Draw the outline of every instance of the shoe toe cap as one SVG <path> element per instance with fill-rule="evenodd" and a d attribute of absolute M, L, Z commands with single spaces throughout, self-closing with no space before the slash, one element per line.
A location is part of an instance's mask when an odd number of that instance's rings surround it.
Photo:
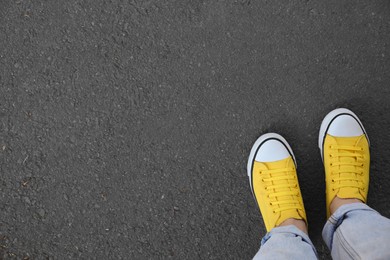
<path fill-rule="evenodd" d="M 256 155 L 255 160 L 259 162 L 271 162 L 285 159 L 291 156 L 289 152 L 282 142 L 281 142 L 277 140 L 269 140 L 264 143 L 261 146 L 258 151 Z"/>
<path fill-rule="evenodd" d="M 359 136 L 363 134 L 364 134 L 364 132 L 358 121 L 353 117 L 350 115 L 340 115 L 334 119 L 330 125 L 327 133 L 333 136 L 338 137 L 348 137 Z"/>

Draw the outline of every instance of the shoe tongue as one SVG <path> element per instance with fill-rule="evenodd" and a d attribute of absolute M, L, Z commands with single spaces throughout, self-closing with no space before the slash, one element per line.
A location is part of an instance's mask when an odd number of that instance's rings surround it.
<path fill-rule="evenodd" d="M 270 163 L 267 165 L 270 170 L 285 168 L 294 166 L 290 158 Z M 278 200 L 282 201 L 283 200 L 290 200 L 291 198 L 291 196 L 278 196 Z M 286 187 L 284 188 L 280 188 L 274 191 L 277 192 L 288 191 L 291 189 Z M 286 180 L 280 180 L 279 179 L 278 184 L 286 184 L 289 182 Z M 280 176 L 280 174 L 277 174 L 277 176 Z"/>
<path fill-rule="evenodd" d="M 281 224 L 282 222 L 288 218 L 303 219 L 304 219 L 304 214 L 299 210 L 295 209 L 291 209 L 289 210 L 285 210 L 281 212 L 279 217 L 276 223 L 274 224 L 277 226 Z M 270 170 L 283 168 L 290 167 L 295 167 L 293 159 L 290 157 L 291 158 L 281 160 L 276 162 L 269 163 L 265 163 Z M 289 196 L 280 196 L 279 195 L 278 200 L 282 201 L 285 200 L 291 200 L 291 195 Z M 287 191 L 291 190 L 288 188 L 281 188 L 276 191 L 276 192 Z M 284 184 L 288 182 L 289 181 L 285 180 L 281 180 L 277 183 Z"/>
<path fill-rule="evenodd" d="M 300 215 L 300 210 L 296 209 L 292 209 L 288 210 L 285 210 L 280 213 L 280 216 L 276 223 L 276 226 L 280 225 L 282 222 L 289 218 L 300 219 L 306 221 L 303 214 L 301 213 Z"/>
<path fill-rule="evenodd" d="M 350 165 L 343 165 L 339 167 L 341 174 L 337 177 L 351 177 L 352 180 L 348 180 L 340 181 L 341 184 L 349 186 L 353 186 L 356 185 L 356 181 L 354 181 L 355 177 L 355 173 L 352 173 L 356 170 L 356 166 Z M 341 198 L 349 198 L 353 197 L 354 198 L 363 199 L 360 193 L 358 188 L 350 187 L 344 187 L 339 189 L 337 196 Z M 358 141 L 361 137 L 351 137 L 347 138 L 343 137 L 341 138 L 336 138 L 338 144 L 344 146 L 355 146 Z M 340 162 L 351 163 L 355 163 L 357 159 L 352 156 L 341 156 L 339 158 Z M 350 153 L 353 151 L 348 150 L 344 150 L 340 149 L 338 153 Z"/>
<path fill-rule="evenodd" d="M 345 188 L 340 188 L 338 194 L 337 192 L 337 197 L 346 199 L 349 198 L 354 198 L 358 199 L 362 201 L 365 201 L 365 198 L 360 194 L 359 189 L 350 187 L 343 187 Z"/>

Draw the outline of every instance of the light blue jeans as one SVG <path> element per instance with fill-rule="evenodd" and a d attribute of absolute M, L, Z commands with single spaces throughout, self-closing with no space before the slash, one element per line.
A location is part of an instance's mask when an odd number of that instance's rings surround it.
<path fill-rule="evenodd" d="M 329 248 L 333 259 L 390 259 L 390 220 L 380 215 L 379 213 L 363 203 L 355 203 L 341 206 L 328 220 L 323 229 L 322 235 L 325 242 Z M 294 225 L 273 228 L 262 240 L 260 249 L 253 259 L 317 259 L 317 253 L 309 237 Z"/>

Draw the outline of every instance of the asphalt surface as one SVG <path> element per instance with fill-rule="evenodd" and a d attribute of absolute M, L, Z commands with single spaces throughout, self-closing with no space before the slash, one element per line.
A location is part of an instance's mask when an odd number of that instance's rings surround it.
<path fill-rule="evenodd" d="M 228 1 L 88 0 L 82 1 L 2 0 L 0 9 L 0 259 L 249 259 L 256 253 L 265 229 L 249 188 L 246 172 L 246 162 L 251 146 L 259 135 L 269 131 L 279 132 L 289 141 L 297 157 L 299 178 L 309 221 L 310 235 L 322 259 L 329 259 L 329 253 L 322 241 L 321 232 L 325 219 L 324 177 L 317 141 L 320 123 L 326 113 L 337 107 L 348 107 L 360 116 L 370 137 L 372 161 L 369 205 L 390 218 L 389 177 L 390 139 L 390 1 L 262 1 L 242 0 Z"/>

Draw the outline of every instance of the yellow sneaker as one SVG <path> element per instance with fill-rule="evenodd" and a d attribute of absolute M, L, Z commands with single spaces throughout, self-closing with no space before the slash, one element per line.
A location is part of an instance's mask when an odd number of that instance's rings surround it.
<path fill-rule="evenodd" d="M 325 169 L 326 193 L 326 198 L 327 216 L 329 219 L 330 213 L 330 205 L 335 196 L 342 198 L 355 198 L 360 200 L 365 203 L 367 199 L 369 180 L 370 152 L 369 151 L 369 140 L 365 130 L 359 118 L 350 110 L 344 108 L 340 108 L 332 111 L 325 117 L 321 125 L 319 136 L 319 146 Z"/>
<path fill-rule="evenodd" d="M 289 218 L 302 219 L 307 223 L 305 211 L 296 172 L 296 162 L 291 148 L 287 142 L 281 135 L 270 133 L 261 136 L 255 143 L 252 148 L 250 154 L 247 167 L 247 171 L 252 192 L 258 205 L 268 232 L 273 228 L 279 225 L 285 220 Z"/>

